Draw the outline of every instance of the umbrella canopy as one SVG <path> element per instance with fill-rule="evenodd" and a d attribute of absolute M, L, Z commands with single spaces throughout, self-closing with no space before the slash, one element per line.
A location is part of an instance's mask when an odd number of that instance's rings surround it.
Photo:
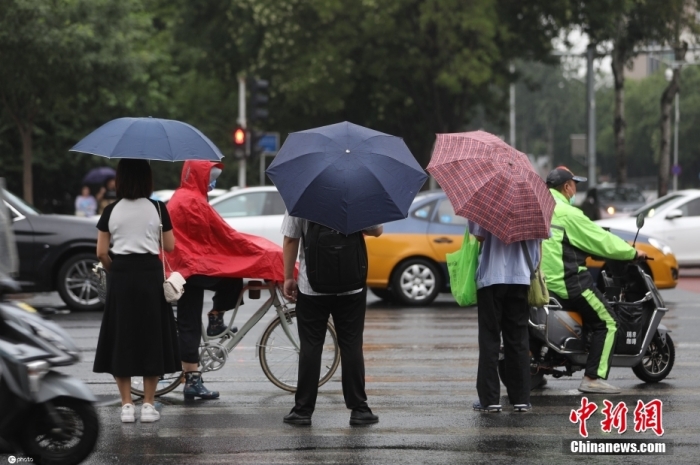
<path fill-rule="evenodd" d="M 427 168 L 443 189 L 452 203 L 456 213 L 480 225 L 507 244 L 523 240 L 548 238 L 555 202 L 545 183 L 535 171 L 526 155 L 511 147 L 494 135 L 481 131 L 438 135 L 430 163 Z"/>
<path fill-rule="evenodd" d="M 116 172 L 113 168 L 104 166 L 102 167 L 94 168 L 89 171 L 84 177 L 82 181 L 83 184 L 103 184 L 109 179 L 116 178 Z"/>
<path fill-rule="evenodd" d="M 324 225 L 346 235 L 385 222 L 406 218 L 409 206 L 428 177 L 412 155 L 402 139 L 347 122 L 330 125 L 290 134 L 267 171 L 270 178 L 278 188 L 290 215 L 307 219 Z"/>
<path fill-rule="evenodd" d="M 101 126 L 72 147 L 70 151 L 86 153 L 111 158 L 125 158 L 170 161 L 203 160 L 220 161 L 223 157 L 222 153 L 207 137 L 194 127 L 184 122 L 147 117 L 149 118 L 121 118 L 113 120 Z"/>

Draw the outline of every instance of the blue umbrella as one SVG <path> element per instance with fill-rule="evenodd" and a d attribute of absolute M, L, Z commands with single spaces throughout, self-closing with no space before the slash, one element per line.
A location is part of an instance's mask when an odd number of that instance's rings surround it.
<path fill-rule="evenodd" d="M 111 158 L 125 158 L 170 161 L 203 160 L 219 161 L 224 157 L 219 149 L 203 134 L 191 125 L 179 121 L 154 118 L 130 118 L 126 117 L 113 120 L 101 126 L 72 147 L 70 151 L 86 153 Z"/>
<path fill-rule="evenodd" d="M 417 162 L 402 139 L 347 122 L 336 124 L 290 134 L 266 172 L 277 187 L 290 215 L 307 219 L 324 225 L 345 234 L 349 234 L 380 223 L 406 218 L 409 206 L 428 177 Z"/>
<path fill-rule="evenodd" d="M 85 176 L 82 181 L 83 184 L 103 184 L 109 179 L 116 178 L 116 172 L 113 168 L 104 166 L 102 167 L 94 168 L 89 171 Z"/>

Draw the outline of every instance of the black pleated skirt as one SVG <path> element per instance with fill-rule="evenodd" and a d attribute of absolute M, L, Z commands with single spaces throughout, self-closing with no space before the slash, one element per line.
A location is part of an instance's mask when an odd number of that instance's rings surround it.
<path fill-rule="evenodd" d="M 181 370 L 181 366 L 176 328 L 172 306 L 165 300 L 163 290 L 163 272 L 162 263 L 156 255 L 147 254 L 115 255 L 107 280 L 107 293 L 104 313 L 97 346 L 93 371 L 99 373 L 108 373 L 119 377 L 142 376 L 158 376 L 168 373 L 173 373 Z"/>

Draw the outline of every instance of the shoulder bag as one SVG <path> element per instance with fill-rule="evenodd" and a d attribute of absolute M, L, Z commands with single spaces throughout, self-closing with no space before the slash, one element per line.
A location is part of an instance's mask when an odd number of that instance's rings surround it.
<path fill-rule="evenodd" d="M 534 267 L 526 245 L 524 241 L 521 241 L 521 246 L 529 267 L 531 273 L 530 280 L 530 286 L 528 292 L 528 305 L 536 307 L 541 307 L 549 303 L 549 296 L 544 276 L 541 272 L 540 266 L 541 264 L 541 258 L 537 268 Z"/>
<path fill-rule="evenodd" d="M 160 208 L 160 204 L 156 201 L 156 205 L 158 209 L 160 224 L 159 223 L 160 240 L 160 244 L 163 266 L 164 283 L 163 284 L 164 293 L 166 301 L 170 303 L 178 301 L 184 293 L 184 285 L 186 281 L 180 273 L 172 270 L 172 269 L 167 261 L 165 251 L 163 245 L 163 230 L 162 217 Z M 166 271 L 166 263 L 170 272 L 170 276 L 167 278 Z"/>

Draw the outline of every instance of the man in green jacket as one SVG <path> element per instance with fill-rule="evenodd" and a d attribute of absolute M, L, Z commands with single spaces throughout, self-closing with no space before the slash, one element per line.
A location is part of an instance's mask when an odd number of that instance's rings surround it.
<path fill-rule="evenodd" d="M 566 309 L 575 310 L 581 315 L 585 329 L 591 332 L 591 342 L 584 377 L 579 387 L 580 392 L 610 394 L 620 393 L 620 389 L 606 382 L 614 349 L 617 329 L 617 316 L 600 291 L 596 288 L 585 264 L 586 258 L 591 255 L 616 260 L 630 260 L 647 257 L 644 252 L 636 250 L 625 241 L 598 226 L 585 216 L 581 210 L 573 206 L 577 183 L 588 179 L 576 176 L 568 168 L 560 167 L 549 172 L 546 182 L 556 202 L 551 225 L 551 237 L 543 242 L 543 248 L 541 268 L 546 277 L 548 290 Z"/>

